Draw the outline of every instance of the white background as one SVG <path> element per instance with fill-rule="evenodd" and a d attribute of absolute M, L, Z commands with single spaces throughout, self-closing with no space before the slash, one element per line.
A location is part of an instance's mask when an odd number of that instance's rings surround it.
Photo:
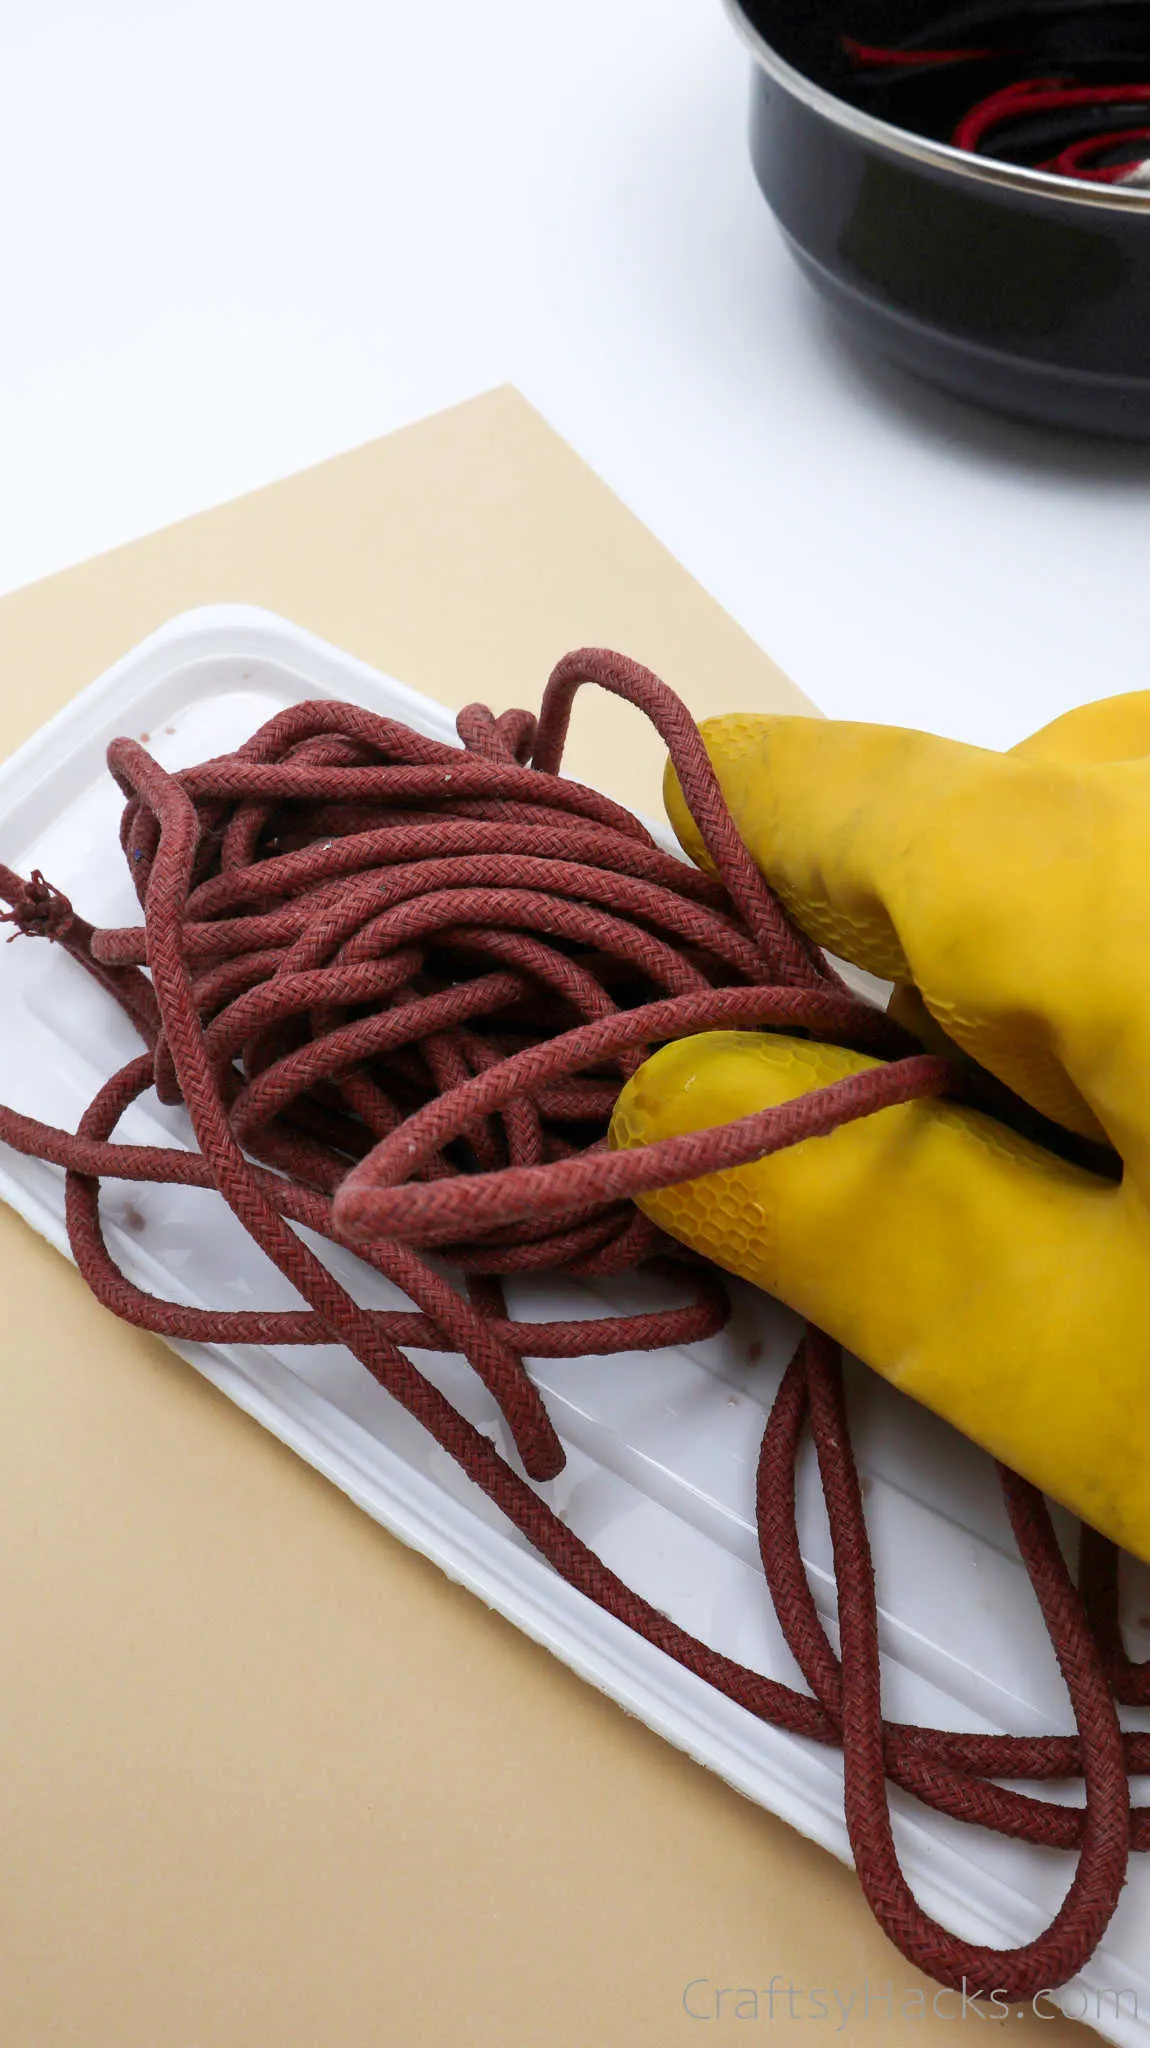
<path fill-rule="evenodd" d="M 9 13 L 0 88 L 0 586 L 5 589 L 511 378 L 828 713 L 905 722 L 1000 746 L 1074 702 L 1144 683 L 1150 452 L 1061 437 L 984 418 L 875 364 L 839 337 L 792 269 L 754 184 L 746 150 L 747 62 L 716 0 L 324 0 L 44 0 Z"/>

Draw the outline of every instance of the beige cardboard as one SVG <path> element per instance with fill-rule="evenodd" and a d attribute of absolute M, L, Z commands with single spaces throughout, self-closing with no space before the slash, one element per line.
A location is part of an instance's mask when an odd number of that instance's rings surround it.
<path fill-rule="evenodd" d="M 379 1529 L 164 1348 L 101 1312 L 65 1264 L 6 1210 L 0 1213 L 4 1399 L 0 1443 L 0 1727 L 0 2043 L 3 2048 L 671 2048 L 677 2043 L 954 2042 L 959 2019 L 878 1933 L 850 1872 L 676 1752 Z M 577 643 L 616 644 L 663 672 L 697 711 L 808 707 L 786 679 L 514 392 L 505 389 L 12 595 L 0 604 L 0 750 L 7 752 L 92 677 L 174 612 L 236 599 L 272 608 L 451 704 L 534 702 L 552 660 Z M 579 710 L 571 763 L 619 796 L 654 808 L 659 756 L 637 719 L 602 699 Z M 1012 2040 L 1070 2041 L 1069 2023 L 1023 2017 L 1009 2026 Z M 773 2024 L 735 1997 L 777 1979 Z M 816 1986 L 827 1995 L 828 2019 L 806 2017 Z"/>

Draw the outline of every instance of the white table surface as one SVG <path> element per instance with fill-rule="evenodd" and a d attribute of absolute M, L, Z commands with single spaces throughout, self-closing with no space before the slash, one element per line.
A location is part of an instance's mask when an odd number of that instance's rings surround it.
<path fill-rule="evenodd" d="M 510 378 L 829 713 L 911 723 L 1002 746 L 1071 704 L 1144 682 L 1150 454 L 992 421 L 918 386 L 844 342 L 793 270 L 754 184 L 746 151 L 747 64 L 717 0 L 585 0 L 576 8 L 523 0 L 323 0 L 46 1 L 11 16 L 0 75 L 0 588 L 9 588 Z"/>

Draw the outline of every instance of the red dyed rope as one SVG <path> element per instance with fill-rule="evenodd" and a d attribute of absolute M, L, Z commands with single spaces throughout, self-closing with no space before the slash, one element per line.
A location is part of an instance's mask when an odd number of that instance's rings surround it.
<path fill-rule="evenodd" d="M 73 1135 L 0 1106 L 0 1140 L 65 1168 L 69 1245 L 94 1294 L 123 1319 L 171 1338 L 221 1344 L 342 1344 L 433 1436 L 570 1584 L 761 1720 L 844 1750 L 848 1831 L 861 1883 L 882 1926 L 908 1958 L 949 1986 L 1025 1999 L 1078 1973 L 1101 1938 L 1122 1888 L 1130 1846 L 1150 1847 L 1150 1809 L 1131 1808 L 1128 1774 L 1150 1771 L 1150 1735 L 1123 1732 L 1116 1702 L 1150 1699 L 1146 1671 L 1127 1660 L 1118 1621 L 1116 1552 L 1086 1531 L 1076 1589 L 1040 1495 L 1016 1475 L 1001 1473 L 1012 1524 L 1068 1689 L 1077 1732 L 1064 1737 L 969 1735 L 882 1719 L 875 1587 L 835 1345 L 811 1328 L 782 1383 L 764 1434 L 757 1484 L 758 1533 L 769 1591 L 809 1694 L 752 1671 L 697 1640 L 632 1591 L 557 1517 L 530 1484 L 562 1469 L 563 1449 L 523 1358 L 662 1348 L 714 1334 L 728 1311 L 720 1282 L 634 1209 L 630 1197 L 746 1162 L 894 1104 L 967 1084 L 849 990 L 789 922 L 738 838 L 694 722 L 659 679 L 626 658 L 594 649 L 566 657 L 550 679 L 539 719 L 472 706 L 458 720 L 463 752 L 348 704 L 308 703 L 276 716 L 237 752 L 170 776 L 136 742 L 115 741 L 108 761 L 127 799 L 121 839 L 144 911 L 142 927 L 95 931 L 38 875 L 27 883 L 0 866 L 0 891 L 19 930 L 61 943 L 131 1016 L 147 1049 L 104 1084 Z M 882 1065 L 731 1125 L 617 1153 L 603 1142 L 619 1085 L 655 1045 L 713 1027 L 801 1029 L 872 1053 Z M 1036 1940 L 1006 1951 L 964 1942 L 926 1915 L 905 1884 L 893 1842 L 887 1782 L 951 1817 L 1077 1854 L 1075 1872 L 1059 1914 Z M 301 1307 L 226 1313 L 165 1302 L 136 1287 L 114 1262 L 101 1229 L 100 1181 L 110 1178 L 214 1188 L 295 1287 Z M 641 707 L 663 735 L 720 882 L 667 855 L 626 810 L 558 774 L 572 697 L 590 681 Z M 508 1314 L 502 1276 L 536 1269 L 606 1277 L 645 1264 L 668 1273 L 685 1302 L 636 1315 L 523 1324 Z M 795 1495 L 797 1458 L 810 1430 L 830 1520 L 839 1597 L 840 1657 L 824 1633 L 800 1557 Z M 411 1363 L 404 1346 L 462 1353 L 499 1403 L 528 1479 Z M 298 1234 L 297 1225 L 357 1250 L 409 1298 L 410 1311 L 361 1308 Z M 150 1089 L 188 1111 L 195 1150 L 118 1143 L 114 1133 L 129 1104 Z M 1083 1779 L 1085 1806 L 1037 1799 L 998 1781 Z"/>
<path fill-rule="evenodd" d="M 1033 168 L 1092 183 L 1118 185 L 1137 180 L 1150 155 L 1150 127 L 1144 119 L 1108 127 L 1095 121 L 1104 109 L 1136 115 L 1150 106 L 1150 82 L 1135 79 L 1109 84 L 1063 71 L 1050 75 L 1022 75 L 999 85 L 970 105 L 951 132 L 951 144 L 967 153 L 991 156 L 1013 137 L 1015 146 L 1007 160 L 1017 154 Z M 899 48 L 867 44 L 845 34 L 839 41 L 852 72 L 895 81 L 918 75 L 927 78 L 954 70 L 998 69 L 1005 61 L 1027 62 L 1025 46 Z M 1040 155 L 1035 147 L 1018 148 L 1019 137 L 1041 115 L 1063 116 L 1066 137 L 1054 155 Z M 1129 145 L 1134 153 L 1118 156 Z"/>
<path fill-rule="evenodd" d="M 1101 108 L 1132 109 L 1150 106 L 1150 84 L 1084 85 L 1059 77 L 1020 79 L 984 98 L 967 112 L 951 137 L 955 146 L 969 153 L 990 153 L 983 147 L 993 135 L 1010 125 L 1042 113 L 1090 113 Z M 1053 156 L 1040 160 L 1035 167 L 1090 182 L 1118 184 L 1141 167 L 1147 157 L 1147 148 L 1116 163 L 1102 161 L 1120 145 L 1150 141 L 1150 127 L 1120 125 L 1110 130 L 1073 139 Z"/>

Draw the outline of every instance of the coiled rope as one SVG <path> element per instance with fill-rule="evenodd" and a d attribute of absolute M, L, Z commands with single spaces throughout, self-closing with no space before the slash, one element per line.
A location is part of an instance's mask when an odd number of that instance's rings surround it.
<path fill-rule="evenodd" d="M 350 704 L 306 703 L 277 715 L 237 752 L 170 775 L 135 741 L 114 741 L 108 762 L 127 800 L 120 837 L 144 913 L 140 926 L 97 931 L 39 875 L 26 882 L 0 865 L 0 894 L 18 931 L 60 943 L 132 1017 L 146 1049 L 103 1084 L 74 1135 L 0 1106 L 0 1141 L 64 1169 L 70 1249 L 95 1296 L 126 1322 L 187 1342 L 270 1345 L 341 1343 L 409 1411 L 568 1583 L 758 1718 L 844 1752 L 846 1821 L 860 1881 L 881 1926 L 906 1956 L 945 1985 L 1023 2000 L 1078 1973 L 1100 1940 L 1122 1890 L 1130 1847 L 1150 1847 L 1150 1808 L 1131 1807 L 1128 1775 L 1150 1771 L 1150 1735 L 1122 1731 L 1117 1702 L 1150 1701 L 1147 1671 L 1127 1660 L 1117 1619 L 1118 1556 L 1086 1530 L 1075 1586 L 1041 1495 L 1016 1474 L 999 1472 L 1013 1528 L 1067 1687 L 1077 1732 L 1066 1736 L 973 1735 L 883 1720 L 874 1578 L 836 1345 L 810 1327 L 781 1384 L 763 1436 L 755 1503 L 766 1584 L 809 1693 L 745 1667 L 698 1640 L 624 1585 L 533 1488 L 562 1470 L 564 1450 L 523 1358 L 630 1351 L 698 1341 L 721 1328 L 728 1306 L 718 1277 L 660 1233 L 628 1198 L 749 1161 L 902 1101 L 969 1088 L 969 1078 L 854 995 L 784 914 L 741 843 L 694 723 L 674 693 L 636 662 L 588 649 L 559 663 L 537 718 L 471 706 L 458 719 L 462 751 Z M 607 1148 L 606 1129 L 621 1083 L 659 1042 L 720 1026 L 807 1031 L 876 1055 L 883 1064 L 740 1122 L 627 1152 Z M 963 1942 L 918 1906 L 898 1864 L 887 1795 L 890 1782 L 948 1816 L 1077 1857 L 1067 1896 L 1045 1933 L 1013 1950 Z M 136 1286 L 114 1261 L 101 1227 L 100 1180 L 107 1178 L 214 1188 L 301 1297 L 293 1310 L 212 1311 L 162 1300 Z M 632 814 L 559 773 L 572 698 L 591 682 L 640 707 L 659 729 L 720 880 L 713 881 L 664 852 Z M 664 1272 L 678 1301 L 641 1314 L 522 1323 L 509 1314 L 504 1279 L 533 1270 L 604 1279 L 642 1265 Z M 816 1610 L 798 1547 L 795 1472 L 806 1432 L 814 1443 L 832 1534 L 842 1648 L 836 1655 Z M 465 1355 L 506 1417 L 522 1472 L 410 1362 L 409 1347 Z M 355 1248 L 409 1299 L 409 1311 L 360 1307 L 296 1228 Z M 195 1145 L 187 1149 L 119 1143 L 115 1131 L 129 1105 L 149 1090 L 187 1110 Z M 1033 1797 L 1008 1781 L 1083 1780 L 1084 1805 Z"/>

